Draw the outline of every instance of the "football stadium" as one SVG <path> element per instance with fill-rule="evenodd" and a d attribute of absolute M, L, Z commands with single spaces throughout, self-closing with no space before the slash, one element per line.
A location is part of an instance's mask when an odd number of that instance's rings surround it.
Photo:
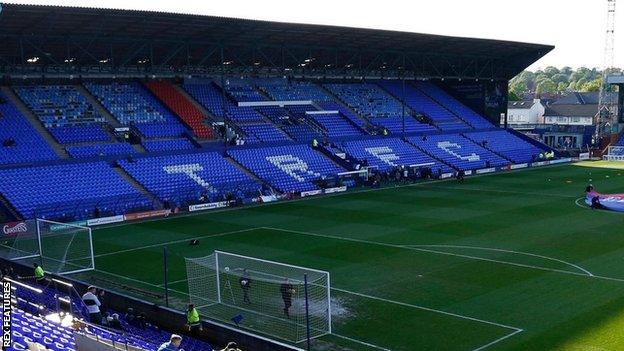
<path fill-rule="evenodd" d="M 624 240 L 621 229 L 624 193 L 624 145 L 618 132 L 597 134 L 594 145 L 578 152 L 553 148 L 530 135 L 507 127 L 508 81 L 555 48 L 549 45 L 368 29 L 142 11 L 7 4 L 0 4 L 0 205 L 3 298 L 3 349 L 68 351 L 97 350 L 316 350 L 410 351 L 415 350 L 624 350 Z"/>

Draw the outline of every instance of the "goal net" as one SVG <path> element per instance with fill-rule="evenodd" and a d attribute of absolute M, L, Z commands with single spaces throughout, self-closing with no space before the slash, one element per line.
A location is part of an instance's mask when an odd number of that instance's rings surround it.
<path fill-rule="evenodd" d="M 0 255 L 5 258 L 23 263 L 30 266 L 34 262 L 38 263 L 48 272 L 62 274 L 71 274 L 95 269 L 91 228 L 73 224 L 57 222 L 41 219 L 25 221 L 10 223 L 3 226 L 2 244 L 0 248 Z"/>
<path fill-rule="evenodd" d="M 624 161 L 624 146 L 609 146 L 607 154 L 603 156 L 604 161 L 605 160 L 612 161 Z"/>
<path fill-rule="evenodd" d="M 219 251 L 215 251 L 212 255 L 199 258 L 185 258 L 190 300 L 202 314 L 237 326 L 296 343 L 331 333 L 331 318 L 330 277 L 328 272 Z"/>

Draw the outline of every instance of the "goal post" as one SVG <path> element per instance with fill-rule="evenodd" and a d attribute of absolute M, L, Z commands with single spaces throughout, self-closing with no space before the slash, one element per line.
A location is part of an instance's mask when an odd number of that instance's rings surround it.
<path fill-rule="evenodd" d="M 7 259 L 29 265 L 33 262 L 39 263 L 48 273 L 70 274 L 93 270 L 95 266 L 91 228 L 71 223 L 65 223 L 42 219 L 36 219 L 7 224 L 3 225 L 3 234 L 0 255 Z"/>
<path fill-rule="evenodd" d="M 216 251 L 211 255 L 198 258 L 186 258 L 187 277 L 190 300 L 202 314 L 236 326 L 295 343 L 299 343 L 328 334 L 332 333 L 331 300 L 331 286 L 329 272 L 221 251 Z"/>

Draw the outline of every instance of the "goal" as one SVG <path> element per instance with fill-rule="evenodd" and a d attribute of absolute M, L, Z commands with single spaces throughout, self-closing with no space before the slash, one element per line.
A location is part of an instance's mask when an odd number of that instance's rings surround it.
<path fill-rule="evenodd" d="M 603 155 L 603 159 L 609 161 L 624 161 L 624 146 L 609 146 L 608 149 L 608 153 L 605 155 Z"/>
<path fill-rule="evenodd" d="M 216 251 L 211 255 L 199 258 L 186 258 L 187 277 L 190 300 L 202 314 L 244 328 L 292 342 L 299 343 L 331 333 L 331 293 L 330 276 L 328 272 L 220 251 Z"/>
<path fill-rule="evenodd" d="M 61 274 L 69 274 L 87 271 L 95 269 L 91 228 L 74 224 L 57 222 L 43 219 L 37 219 L 7 224 L 3 226 L 2 244 L 0 250 L 0 254 L 5 258 L 25 264 L 30 265 L 34 262 L 40 264 L 46 272 Z"/>

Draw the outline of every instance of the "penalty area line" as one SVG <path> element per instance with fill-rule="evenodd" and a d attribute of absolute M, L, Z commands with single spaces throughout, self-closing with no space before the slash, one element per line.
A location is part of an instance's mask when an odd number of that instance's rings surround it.
<path fill-rule="evenodd" d="M 467 320 L 480 323 L 492 325 L 498 327 L 513 330 L 517 332 L 523 329 L 515 327 L 495 322 L 459 314 L 445 311 L 422 306 L 412 304 L 388 299 L 384 298 L 337 288 L 332 287 L 332 290 L 341 292 L 369 299 L 397 305 L 410 308 L 422 310 L 426 311 L 445 315 L 453 317 Z"/>
<path fill-rule="evenodd" d="M 524 331 L 524 329 L 486 320 L 450 312 L 412 304 L 407 303 L 383 298 L 366 294 L 360 293 L 338 288 L 332 287 L 332 291 L 337 291 L 365 298 L 406 307 L 444 315 L 480 323 L 486 324 L 505 329 L 512 330 L 512 332 L 476 348 L 471 351 L 480 351 L 485 349 Z M 386 349 L 380 348 L 383 350 L 388 350 Z"/>
<path fill-rule="evenodd" d="M 373 344 L 359 340 L 345 336 L 339 334 L 334 333 L 330 334 L 328 334 L 345 340 L 363 345 L 372 348 L 379 350 L 386 351 L 393 351 L 390 349 L 386 348 Z"/>
<path fill-rule="evenodd" d="M 411 245 L 405 245 L 386 243 L 367 240 L 316 233 L 272 227 L 260 227 L 260 228 L 278 231 L 287 232 L 303 235 L 353 242 L 364 244 L 401 249 L 409 250 L 456 257 L 467 259 L 494 263 L 525 268 L 533 269 L 583 277 L 591 279 L 597 279 L 621 282 L 624 282 L 624 278 L 604 277 L 606 276 L 597 275 L 592 273 L 591 275 L 583 272 L 577 272 L 531 265 L 506 261 L 492 259 L 476 256 L 452 253 L 444 251 L 435 250 L 419 247 L 415 247 Z"/>
<path fill-rule="evenodd" d="M 522 329 L 518 329 L 506 335 L 486 344 L 472 350 L 473 351 L 479 351 L 484 350 L 487 348 L 512 337 L 519 333 L 523 332 L 524 330 Z"/>
<path fill-rule="evenodd" d="M 247 228 L 239 230 L 210 234 L 188 238 L 172 241 L 165 242 L 149 245 L 132 248 L 121 250 L 105 253 L 94 255 L 94 258 L 104 257 L 109 256 L 141 250 L 157 247 L 186 242 L 193 240 L 200 239 L 205 239 L 235 234 L 242 233 L 255 230 L 260 229 L 259 227 L 255 227 L 251 228 Z"/>

